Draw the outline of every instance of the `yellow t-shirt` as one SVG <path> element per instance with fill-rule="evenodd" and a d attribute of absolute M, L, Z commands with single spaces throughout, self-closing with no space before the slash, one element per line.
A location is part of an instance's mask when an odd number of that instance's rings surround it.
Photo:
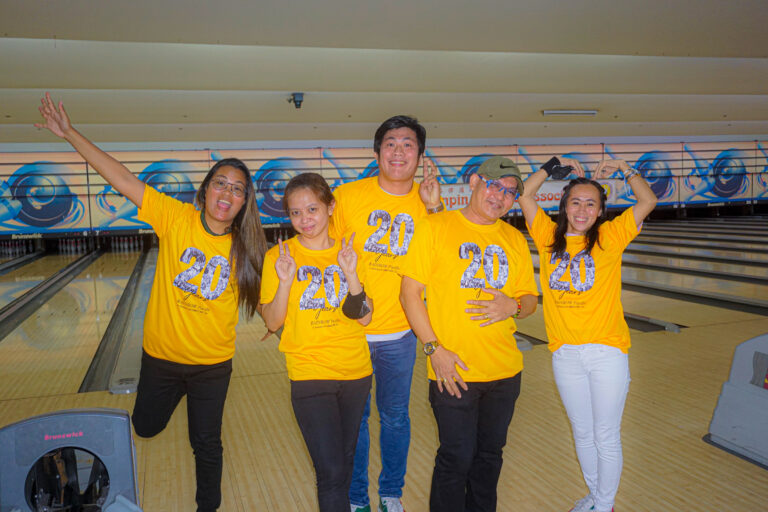
<path fill-rule="evenodd" d="M 355 233 L 354 248 L 367 271 L 366 294 L 372 298 L 375 310 L 372 321 L 365 329 L 366 334 L 390 334 L 410 330 L 409 325 L 399 301 L 402 259 L 408 253 L 417 220 L 427 216 L 426 209 L 418 193 L 418 186 L 414 185 L 408 194 L 400 196 L 390 194 L 381 189 L 375 176 L 339 186 L 334 193 L 336 204 L 333 214 L 333 225 L 338 239 Z"/>
<path fill-rule="evenodd" d="M 194 206 L 158 192 L 150 186 L 145 186 L 142 207 L 138 212 L 138 219 L 151 224 L 160 240 L 157 265 L 144 323 L 143 349 L 153 357 L 183 364 L 198 365 L 216 364 L 232 358 L 235 350 L 235 328 L 238 321 L 237 287 L 234 269 L 228 259 L 231 246 L 231 235 L 216 236 L 207 233 L 201 222 L 200 213 Z"/>
<path fill-rule="evenodd" d="M 341 310 L 348 290 L 347 280 L 337 262 L 337 255 L 342 245 L 337 240 L 332 248 L 324 250 L 311 250 L 303 247 L 295 236 L 285 242 L 298 267 L 289 295 L 287 312 L 279 350 L 285 353 L 288 375 L 291 380 L 350 380 L 362 378 L 372 374 L 370 355 L 362 325 L 355 320 L 347 318 Z M 265 304 L 272 302 L 278 289 L 279 281 L 275 268 L 275 262 L 279 256 L 279 246 L 273 246 L 266 254 L 262 273 L 261 302 Z M 364 284 L 365 274 L 358 263 L 358 276 Z"/>
<path fill-rule="evenodd" d="M 634 217 L 633 209 L 629 208 L 613 220 L 605 222 L 599 227 L 599 244 L 595 244 L 590 255 L 584 253 L 585 236 L 567 236 L 566 258 L 553 260 L 548 248 L 553 241 L 556 224 L 540 208 L 529 231 L 539 253 L 540 279 L 543 296 L 544 315 L 550 350 L 554 352 L 563 344 L 599 343 L 616 347 L 626 353 L 630 345 L 629 329 L 624 318 L 621 302 L 621 260 L 623 251 L 639 232 Z"/>
<path fill-rule="evenodd" d="M 517 326 L 512 318 L 483 327 L 464 310 L 470 307 L 465 301 L 478 299 L 489 300 L 491 296 L 482 292 L 482 288 L 496 288 L 511 297 L 538 294 L 533 274 L 532 260 L 526 240 L 517 229 L 500 220 L 491 225 L 481 225 L 469 222 L 459 210 L 434 214 L 420 221 L 403 268 L 403 274 L 425 285 L 429 320 L 440 343 L 446 348 L 458 354 L 468 367 L 468 372 L 458 368 L 459 373 L 466 382 L 486 382 L 514 376 L 523 369 L 522 355 L 513 336 Z M 429 379 L 435 379 L 435 373 L 428 362 Z"/>

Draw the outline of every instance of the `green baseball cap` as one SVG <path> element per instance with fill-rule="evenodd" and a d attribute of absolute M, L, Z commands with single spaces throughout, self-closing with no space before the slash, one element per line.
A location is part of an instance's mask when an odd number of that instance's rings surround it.
<path fill-rule="evenodd" d="M 524 188 L 520 170 L 514 162 L 508 158 L 500 156 L 493 156 L 482 163 L 477 170 L 477 174 L 491 180 L 495 180 L 507 177 L 511 177 L 515 178 L 518 184 L 518 191 L 521 195 Z"/>

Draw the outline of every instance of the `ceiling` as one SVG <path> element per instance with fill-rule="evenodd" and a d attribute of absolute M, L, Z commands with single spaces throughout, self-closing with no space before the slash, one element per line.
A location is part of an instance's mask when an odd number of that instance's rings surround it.
<path fill-rule="evenodd" d="M 64 101 L 71 118 L 85 134 L 100 142 L 267 141 L 369 140 L 381 120 L 398 113 L 414 114 L 426 125 L 430 139 L 500 139 L 590 137 L 760 137 L 768 135 L 768 0 L 686 0 L 682 1 L 596 0 L 376 0 L 134 0 L 130 2 L 95 0 L 0 0 L 0 143 L 53 142 L 55 138 L 30 126 L 40 118 L 35 107 L 44 90 Z M 597 109 L 595 117 L 542 116 L 544 109 Z M 286 101 L 295 90 L 306 94 L 301 110 Z"/>

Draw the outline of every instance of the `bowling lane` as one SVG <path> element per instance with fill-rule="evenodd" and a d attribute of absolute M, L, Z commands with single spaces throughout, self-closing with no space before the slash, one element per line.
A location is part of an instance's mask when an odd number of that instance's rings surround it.
<path fill-rule="evenodd" d="M 106 253 L 95 261 L 4 339 L 0 343 L 0 400 L 47 396 L 76 393 L 81 383 L 140 254 L 141 253 Z M 54 269 L 36 269 L 35 274 L 52 273 Z"/>
<path fill-rule="evenodd" d="M 724 279 L 686 275 L 674 273 L 674 268 L 670 272 L 644 269 L 637 269 L 624 266 L 622 270 L 622 279 L 635 282 L 639 281 L 644 283 L 657 284 L 672 287 L 683 293 L 687 290 L 701 291 L 765 301 L 768 299 L 768 285 L 731 281 Z M 538 255 L 534 252 L 532 256 L 534 266 L 538 267 Z"/>
<path fill-rule="evenodd" d="M 731 258 L 735 256 L 742 259 L 768 264 L 768 251 L 762 252 L 749 252 L 739 251 L 738 247 L 729 250 L 709 249 L 705 247 L 694 247 L 675 245 L 655 245 L 632 242 L 628 250 L 661 251 L 678 254 L 682 257 L 692 254 L 700 256 L 706 256 L 726 258 Z"/>
<path fill-rule="evenodd" d="M 768 229 L 752 226 L 743 226 L 727 225 L 715 227 L 711 226 L 660 225 L 655 225 L 645 224 L 644 231 L 657 233 L 676 232 L 683 230 L 691 234 L 698 234 L 702 233 L 717 234 L 740 236 L 753 236 L 768 237 Z"/>
<path fill-rule="evenodd" d="M 724 296 L 753 299 L 765 302 L 768 298 L 768 285 L 732 281 L 707 277 L 701 277 L 690 275 L 683 275 L 672 272 L 629 268 L 625 266 L 622 270 L 622 280 L 640 281 L 644 283 L 656 283 L 673 288 L 683 293 L 687 290 L 701 291 Z"/>
<path fill-rule="evenodd" d="M 653 255 L 624 253 L 622 260 L 625 263 L 632 263 L 664 265 L 672 270 L 677 269 L 683 269 L 696 270 L 706 272 L 717 272 L 763 278 L 768 278 L 768 265 L 762 267 L 748 266 L 736 264 L 722 263 L 703 261 L 689 260 L 682 257 L 657 256 Z"/>
<path fill-rule="evenodd" d="M 622 289 L 622 302 L 623 308 L 626 313 L 677 324 L 688 327 L 692 327 L 721 324 L 727 319 L 728 322 L 743 322 L 764 319 L 764 316 L 707 305 Z M 534 315 L 518 322 L 518 329 L 522 332 L 547 341 L 542 312 L 541 303 Z M 641 332 L 630 328 L 630 332 L 633 337 Z M 535 278 L 540 290 L 539 274 L 535 271 Z"/>
<path fill-rule="evenodd" d="M 721 324 L 727 322 L 746 322 L 766 318 L 763 316 L 737 310 L 719 308 L 715 306 L 693 303 L 682 300 L 632 291 L 624 289 L 622 293 L 622 302 L 625 312 L 690 327 L 695 327 Z M 685 335 L 685 330 L 680 335 Z"/>
<path fill-rule="evenodd" d="M 0 276 L 0 308 L 4 307 L 44 280 L 48 278 L 82 255 L 69 255 L 59 254 L 57 255 L 49 255 L 29 263 L 28 264 Z"/>
<path fill-rule="evenodd" d="M 758 247 L 765 247 L 768 243 L 768 238 L 751 235 L 734 235 L 710 233 L 693 233 L 685 230 L 671 231 L 656 231 L 643 229 L 642 234 L 643 237 L 657 240 L 687 240 L 717 244 L 724 242 L 737 243 L 754 245 Z"/>

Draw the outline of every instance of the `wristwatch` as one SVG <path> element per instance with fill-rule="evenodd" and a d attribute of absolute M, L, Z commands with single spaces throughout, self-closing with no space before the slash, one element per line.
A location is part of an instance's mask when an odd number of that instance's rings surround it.
<path fill-rule="evenodd" d="M 432 214 L 437 213 L 444 210 L 444 206 L 442 202 L 436 207 L 434 208 L 427 208 L 427 210 L 428 214 Z"/>
<path fill-rule="evenodd" d="M 425 343 L 423 347 L 424 353 L 428 356 L 432 355 L 435 351 L 440 345 L 438 341 L 439 340 L 433 340 L 435 341 Z"/>

